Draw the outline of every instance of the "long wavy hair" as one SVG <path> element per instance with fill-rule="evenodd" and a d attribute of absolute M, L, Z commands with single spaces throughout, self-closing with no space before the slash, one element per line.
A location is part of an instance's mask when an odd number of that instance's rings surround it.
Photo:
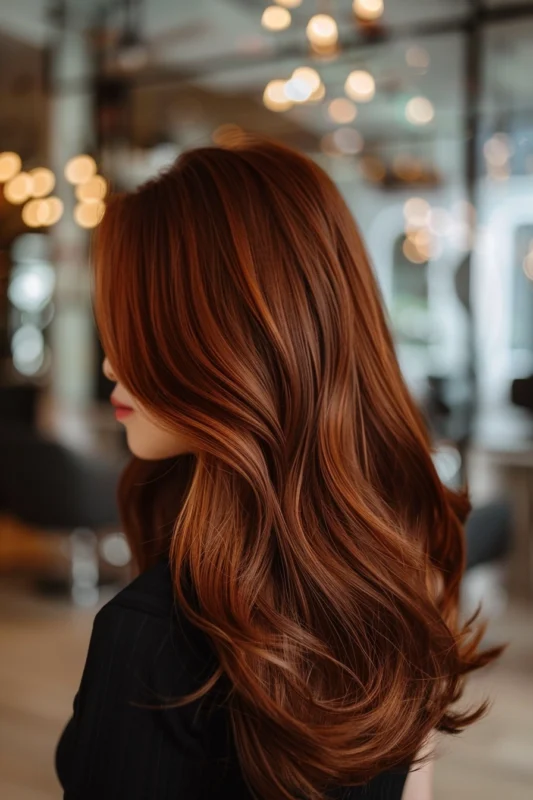
<path fill-rule="evenodd" d="M 323 797 L 326 785 L 359 785 L 396 765 L 412 763 L 431 731 L 458 733 L 485 713 L 488 701 L 466 712 L 451 708 L 463 693 L 465 676 L 496 658 L 502 648 L 479 651 L 484 626 L 459 620 L 458 594 L 465 563 L 464 522 L 470 508 L 467 488 L 455 493 L 441 483 L 433 463 L 428 430 L 400 372 L 379 289 L 354 220 L 333 182 L 314 161 L 277 143 L 247 138 L 231 146 L 198 148 L 182 154 L 171 168 L 134 191 L 111 196 L 95 242 L 95 311 L 104 349 L 125 388 L 167 427 L 185 433 L 195 451 L 161 463 L 133 460 L 123 475 L 120 492 L 124 524 L 141 571 L 168 552 L 177 602 L 188 619 L 208 636 L 217 657 L 217 671 L 201 690 L 178 700 L 179 706 L 205 695 L 223 675 L 229 682 L 228 711 L 243 774 L 250 789 L 261 798 Z M 187 581 L 191 581 L 197 602 L 191 604 Z"/>

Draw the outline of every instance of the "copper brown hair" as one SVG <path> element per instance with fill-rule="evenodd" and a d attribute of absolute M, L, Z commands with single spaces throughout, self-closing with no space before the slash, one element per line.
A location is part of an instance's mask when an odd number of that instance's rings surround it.
<path fill-rule="evenodd" d="M 125 526 L 141 571 L 169 552 L 177 603 L 192 623 L 205 632 L 217 655 L 218 669 L 201 691 L 180 700 L 185 703 L 206 693 L 222 675 L 229 681 L 228 711 L 245 780 L 259 798 L 322 797 L 327 786 L 360 784 L 395 766 L 411 763 L 432 730 L 457 734 L 484 714 L 488 702 L 467 711 L 453 707 L 463 692 L 465 676 L 495 659 L 502 648 L 479 651 L 484 626 L 459 622 L 459 587 L 465 564 L 464 523 L 470 508 L 467 488 L 456 493 L 441 483 L 433 462 L 429 432 L 400 371 L 380 292 L 355 222 L 334 183 L 313 160 L 276 143 L 246 138 L 229 147 L 205 147 L 183 153 L 172 167 L 134 191 L 112 196 L 95 241 L 96 316 L 105 351 L 125 388 L 166 427 L 183 432 L 195 445 L 195 452 L 161 464 L 133 460 L 123 477 L 120 493 Z M 191 580 L 196 607 L 185 588 Z"/>

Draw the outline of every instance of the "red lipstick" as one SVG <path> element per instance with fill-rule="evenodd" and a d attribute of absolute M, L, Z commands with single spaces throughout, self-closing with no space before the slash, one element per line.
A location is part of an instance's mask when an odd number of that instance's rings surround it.
<path fill-rule="evenodd" d="M 115 415 L 117 420 L 120 421 L 128 417 L 133 413 L 134 409 L 126 405 L 119 400 L 113 395 L 111 395 L 110 400 L 111 404 L 115 407 Z"/>

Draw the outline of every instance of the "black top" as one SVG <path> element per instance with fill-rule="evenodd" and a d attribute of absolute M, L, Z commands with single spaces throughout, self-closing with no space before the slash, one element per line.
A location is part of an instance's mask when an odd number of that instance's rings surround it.
<path fill-rule="evenodd" d="M 162 562 L 141 575 L 120 592 L 96 614 L 86 662 L 79 690 L 74 700 L 74 712 L 59 741 L 56 753 L 56 769 L 66 800 L 251 800 L 252 796 L 243 779 L 223 703 L 212 702 L 210 698 L 223 696 L 221 691 L 209 693 L 210 713 L 204 714 L 205 698 L 180 708 L 143 708 L 133 703 L 159 705 L 199 688 L 214 671 L 216 660 L 208 638 L 188 621 L 175 607 L 169 563 Z M 378 776 L 366 786 L 335 790 L 328 796 L 344 800 L 401 800 L 408 768 L 400 768 Z"/>

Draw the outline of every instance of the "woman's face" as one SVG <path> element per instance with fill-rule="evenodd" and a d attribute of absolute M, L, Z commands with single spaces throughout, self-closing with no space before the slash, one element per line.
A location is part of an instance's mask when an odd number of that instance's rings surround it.
<path fill-rule="evenodd" d="M 106 377 L 117 384 L 111 396 L 111 402 L 116 408 L 117 420 L 125 426 L 127 437 L 128 446 L 133 455 L 145 460 L 156 460 L 169 458 L 189 452 L 193 452 L 193 448 L 182 434 L 164 429 L 159 422 L 136 401 L 119 382 L 107 357 L 103 360 L 103 372 Z"/>

